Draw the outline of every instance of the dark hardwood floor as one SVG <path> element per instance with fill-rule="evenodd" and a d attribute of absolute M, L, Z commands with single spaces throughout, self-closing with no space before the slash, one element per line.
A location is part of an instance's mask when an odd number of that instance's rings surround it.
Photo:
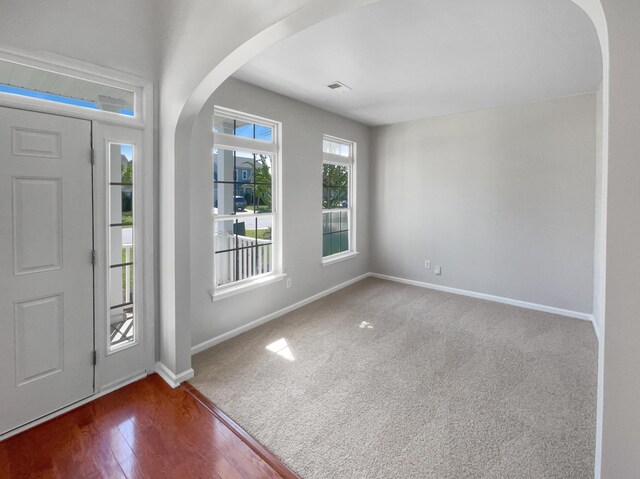
<path fill-rule="evenodd" d="M 179 478 L 249 479 L 297 478 L 294 474 L 266 449 L 250 437 L 188 384 L 172 390 L 159 376 L 154 374 L 0 443 L 0 478 Z"/>

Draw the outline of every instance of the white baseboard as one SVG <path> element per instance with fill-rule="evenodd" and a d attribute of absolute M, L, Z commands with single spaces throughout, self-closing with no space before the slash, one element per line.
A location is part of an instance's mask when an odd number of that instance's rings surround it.
<path fill-rule="evenodd" d="M 368 277 L 372 277 L 455 294 L 486 300 L 559 315 L 576 319 L 586 320 L 592 323 L 597 338 L 599 338 L 599 333 L 597 325 L 592 314 L 579 312 L 518 300 L 511 299 L 502 297 L 423 282 L 370 272 L 364 274 L 314 295 L 298 302 L 239 327 L 193 346 L 190 354 L 196 354 L 290 312 Z"/>
<path fill-rule="evenodd" d="M 0 435 L 0 442 L 11 437 L 48 421 L 95 400 L 125 386 L 141 379 L 145 378 L 148 374 L 146 370 L 136 373 L 128 378 L 118 381 L 102 388 L 102 390 L 88 397 L 67 406 L 12 430 L 4 434 Z"/>
<path fill-rule="evenodd" d="M 149 370 L 145 368 L 137 371 L 126 377 L 107 384 L 99 388 L 98 393 L 101 395 L 109 393 L 147 376 Z"/>
<path fill-rule="evenodd" d="M 382 279 L 411 285 L 475 298 L 506 304 L 533 310 L 551 313 L 567 317 L 589 321 L 596 327 L 592 314 L 579 312 L 518 300 L 465 290 L 429 283 L 390 276 L 377 273 L 370 273 L 370 276 Z"/>
<path fill-rule="evenodd" d="M 181 383 L 193 378 L 194 374 L 194 370 L 191 368 L 181 373 L 177 374 L 173 373 L 166 365 L 159 361 L 155 365 L 155 370 L 160 376 L 166 382 L 173 388 L 178 387 Z"/>
<path fill-rule="evenodd" d="M 239 327 L 193 346 L 190 351 L 192 355 L 198 353 L 234 337 L 297 309 L 319 299 L 362 280 L 370 276 L 372 273 L 366 273 L 357 277 L 323 291 L 300 301 Z"/>

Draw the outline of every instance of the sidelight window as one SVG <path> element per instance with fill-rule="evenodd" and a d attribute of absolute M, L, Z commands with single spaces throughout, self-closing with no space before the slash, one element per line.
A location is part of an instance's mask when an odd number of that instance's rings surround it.
<path fill-rule="evenodd" d="M 109 157 L 108 201 L 109 219 L 109 286 L 110 350 L 117 349 L 135 341 L 135 329 L 134 286 L 135 282 L 134 259 L 134 189 L 135 185 L 134 172 L 134 161 L 136 161 L 136 152 L 133 145 L 120 143 L 108 143 Z"/>

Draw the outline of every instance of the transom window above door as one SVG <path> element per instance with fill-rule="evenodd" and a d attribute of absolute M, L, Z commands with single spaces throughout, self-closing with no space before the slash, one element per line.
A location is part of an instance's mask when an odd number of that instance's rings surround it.
<path fill-rule="evenodd" d="M 125 116 L 132 117 L 136 115 L 135 92 L 118 87 L 19 63 L 0 59 L 0 93 L 22 96 L 86 109 L 99 110 Z"/>

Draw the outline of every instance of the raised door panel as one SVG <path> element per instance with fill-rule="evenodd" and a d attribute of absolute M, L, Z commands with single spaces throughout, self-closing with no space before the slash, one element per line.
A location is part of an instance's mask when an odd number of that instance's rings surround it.
<path fill-rule="evenodd" d="M 22 156 L 52 158 L 61 158 L 62 154 L 62 139 L 61 132 L 57 131 L 36 130 L 27 128 L 12 127 L 12 154 L 15 156 Z"/>
<path fill-rule="evenodd" d="M 63 293 L 16 303 L 14 309 L 16 365 L 16 386 L 20 387 L 26 384 L 63 371 L 64 367 L 64 320 Z"/>
<path fill-rule="evenodd" d="M 13 177 L 13 187 L 14 269 L 16 275 L 40 272 L 62 268 L 62 182 L 60 178 L 19 178 Z"/>

